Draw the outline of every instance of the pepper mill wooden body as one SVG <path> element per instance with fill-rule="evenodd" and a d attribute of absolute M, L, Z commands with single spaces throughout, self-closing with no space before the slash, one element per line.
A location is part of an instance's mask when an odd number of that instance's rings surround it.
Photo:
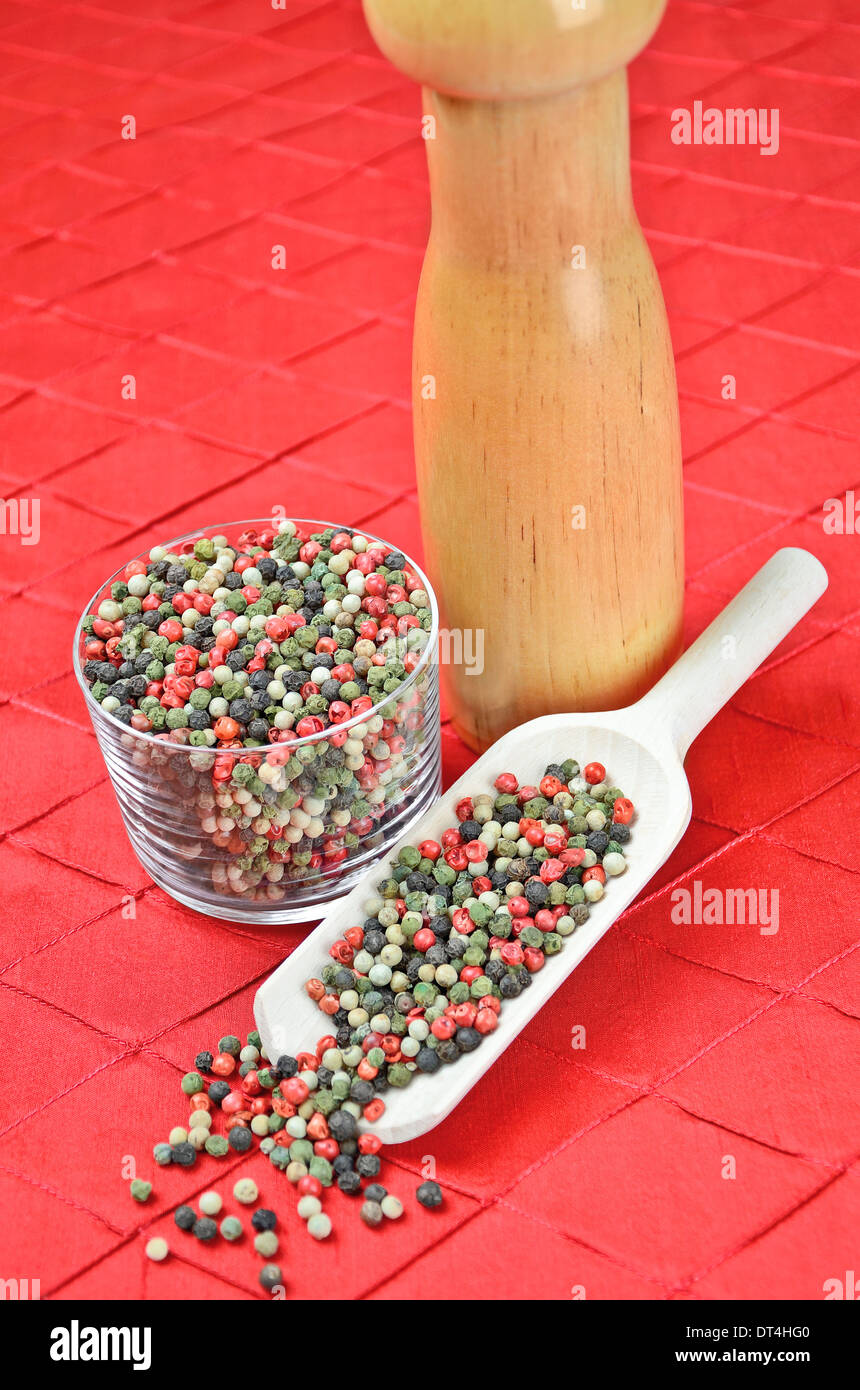
<path fill-rule="evenodd" d="M 427 567 L 441 600 L 443 625 L 454 633 L 483 633 L 483 670 L 460 660 L 442 666 L 454 727 L 472 748 L 484 747 L 513 725 L 545 712 L 616 708 L 638 699 L 680 651 L 683 586 L 681 459 L 674 362 L 659 282 L 631 202 L 626 64 L 653 34 L 666 0 L 483 0 L 363 0 L 369 25 L 380 47 L 397 66 L 424 85 L 425 126 L 432 204 L 432 226 L 416 306 L 413 371 L 416 462 Z M 480 653 L 480 640 L 472 634 L 463 650 Z"/>

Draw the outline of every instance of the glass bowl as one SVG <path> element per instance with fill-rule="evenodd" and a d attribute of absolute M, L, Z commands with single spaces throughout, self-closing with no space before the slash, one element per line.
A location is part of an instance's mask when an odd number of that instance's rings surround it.
<path fill-rule="evenodd" d="M 330 903 L 347 894 L 438 797 L 441 787 L 441 748 L 438 679 L 439 608 L 430 584 L 417 563 L 404 557 L 428 594 L 433 619 L 420 660 L 399 686 L 372 709 L 313 734 L 249 748 L 226 749 L 192 746 L 175 738 L 185 730 L 154 735 L 137 731 L 113 717 L 92 695 L 82 670 L 87 636 L 81 624 L 125 577 L 125 565 L 101 586 L 84 609 L 75 637 L 73 664 L 134 852 L 154 881 L 173 898 L 196 911 L 235 921 L 278 925 L 320 918 Z M 217 534 L 233 545 L 241 532 L 279 530 L 279 522 L 266 518 L 204 528 L 164 544 L 168 553 L 187 554 L 197 541 Z M 292 518 L 300 539 L 328 529 L 342 530 L 398 550 L 364 529 Z M 147 563 L 149 551 L 133 558 Z"/>

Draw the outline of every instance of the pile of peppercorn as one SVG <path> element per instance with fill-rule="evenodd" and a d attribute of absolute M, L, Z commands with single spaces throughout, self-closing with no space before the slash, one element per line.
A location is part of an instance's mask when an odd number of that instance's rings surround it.
<path fill-rule="evenodd" d="M 368 713 L 387 701 L 419 663 L 432 623 L 431 600 L 400 551 L 350 531 L 329 529 L 303 536 L 293 522 L 284 520 L 277 531 L 244 531 L 233 545 L 223 536 L 204 537 L 175 553 L 156 545 L 147 558 L 131 562 L 109 593 L 84 620 L 83 673 L 94 699 L 117 720 L 141 733 L 185 730 L 189 744 L 204 747 L 254 747 L 295 737 L 304 738 Z"/>
<path fill-rule="evenodd" d="M 510 771 L 496 777 L 493 792 L 460 799 L 455 808 L 457 822 L 435 839 L 404 847 L 376 896 L 365 904 L 365 923 L 351 927 L 330 948 L 331 961 L 305 987 L 336 1030 L 321 1037 L 312 1051 L 267 1058 L 259 1033 L 251 1032 L 244 1047 L 236 1035 L 221 1037 L 216 1052 L 201 1051 L 180 1086 L 190 1105 L 188 1127 L 178 1127 L 152 1151 L 157 1165 L 193 1166 L 200 1150 L 217 1159 L 250 1151 L 257 1136 L 260 1149 L 297 1189 L 299 1213 L 316 1239 L 326 1239 L 333 1228 L 320 1200 L 331 1186 L 362 1200 L 361 1219 L 372 1228 L 402 1216 L 403 1204 L 379 1182 L 381 1140 L 359 1123 L 377 1121 L 385 1111 L 384 1094 L 475 1050 L 499 1025 L 504 1000 L 517 997 L 589 915 L 589 906 L 602 897 L 606 880 L 624 872 L 634 804 L 607 780 L 603 765 L 570 760 L 547 766 L 538 786 L 522 785 Z M 215 1237 L 216 1226 L 182 1205 L 176 1212 L 176 1224 L 207 1240 Z M 428 1179 L 415 1190 L 418 1203 L 433 1210 L 443 1202 L 440 1185 Z M 267 1264 L 259 1276 L 265 1289 L 280 1285 L 281 1269 Z M 274 1253 L 269 1209 L 261 1254 Z M 147 1201 L 152 1185 L 138 1182 L 131 1195 Z M 214 1132 L 213 1117 L 219 1109 L 224 1117 L 224 1134 Z M 224 1237 L 235 1238 L 235 1219 L 228 1217 Z M 154 1259 L 167 1255 L 166 1242 L 160 1241 Z"/>
<path fill-rule="evenodd" d="M 365 904 L 366 919 L 331 946 L 332 961 L 305 988 L 338 1031 L 325 1042 L 326 1083 L 317 1098 L 331 1111 L 346 1096 L 363 1108 L 367 1119 L 378 1118 L 385 1106 L 377 1092 L 408 1085 L 416 1072 L 432 1073 L 480 1045 L 484 1036 L 498 1027 L 503 1000 L 516 997 L 589 915 L 589 905 L 601 899 L 607 878 L 623 873 L 633 803 L 608 782 L 602 764 L 568 761 L 548 766 L 538 786 L 521 786 L 513 773 L 500 774 L 491 793 L 463 799 L 456 806 L 457 823 L 439 838 L 403 848 L 389 878 L 379 885 L 379 896 Z"/>

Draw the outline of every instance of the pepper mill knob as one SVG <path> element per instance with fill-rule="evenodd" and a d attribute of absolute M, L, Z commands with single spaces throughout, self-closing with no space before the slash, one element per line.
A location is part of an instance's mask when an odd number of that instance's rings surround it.
<path fill-rule="evenodd" d="M 664 8 L 657 0 L 364 0 L 369 25 L 381 48 L 400 69 L 424 84 L 425 133 L 433 217 L 416 308 L 413 365 L 416 464 L 427 569 L 440 597 L 443 625 L 452 635 L 442 668 L 447 700 L 455 730 L 474 748 L 484 747 L 514 725 L 544 713 L 618 708 L 642 696 L 680 651 L 683 585 L 680 439 L 674 362 L 659 282 L 633 208 L 630 190 L 626 64 L 650 37 Z"/>
<path fill-rule="evenodd" d="M 652 37 L 666 6 L 664 0 L 458 0 L 363 0 L 368 25 L 378 46 L 396 67 L 420 84 L 448 95 L 488 101 L 514 100 L 561 93 L 597 79 L 630 62 Z"/>

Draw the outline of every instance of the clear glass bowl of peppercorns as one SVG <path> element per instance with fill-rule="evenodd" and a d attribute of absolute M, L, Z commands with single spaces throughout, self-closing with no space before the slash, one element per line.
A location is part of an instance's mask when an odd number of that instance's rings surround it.
<path fill-rule="evenodd" d="M 347 893 L 440 794 L 441 762 L 438 674 L 438 608 L 431 586 L 414 560 L 367 531 L 320 522 L 271 518 L 210 527 L 155 547 L 127 563 L 90 599 L 75 636 L 75 668 L 133 848 L 150 876 L 175 899 L 198 911 L 238 921 L 282 924 L 319 917 L 331 902 Z"/>

